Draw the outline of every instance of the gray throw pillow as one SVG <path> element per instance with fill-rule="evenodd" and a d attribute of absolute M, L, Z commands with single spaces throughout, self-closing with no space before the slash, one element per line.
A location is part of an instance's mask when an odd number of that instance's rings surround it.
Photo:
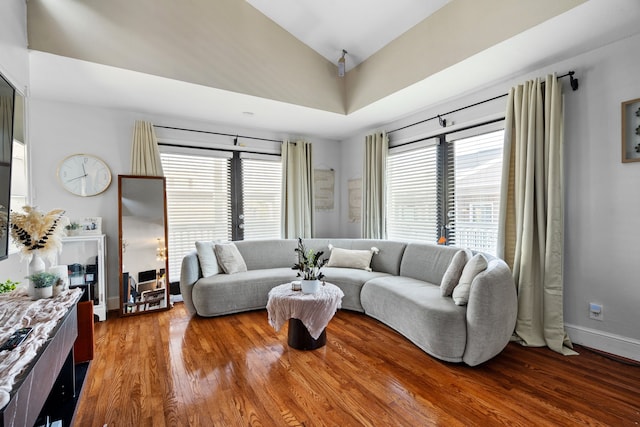
<path fill-rule="evenodd" d="M 481 254 L 477 254 L 468 261 L 463 270 L 458 284 L 453 291 L 452 297 L 456 305 L 467 305 L 469 298 L 471 284 L 476 276 L 487 268 L 488 264 L 487 259 Z"/>
<path fill-rule="evenodd" d="M 243 258 L 234 243 L 229 243 L 225 244 L 215 244 L 215 253 L 220 266 L 226 274 L 232 274 L 240 272 L 246 272 L 247 268 Z"/>
<path fill-rule="evenodd" d="M 220 273 L 220 270 L 217 258 L 215 254 L 214 249 L 215 243 L 212 241 L 197 241 L 195 242 L 197 254 L 199 261 L 203 277 L 207 277 L 215 275 Z"/>
<path fill-rule="evenodd" d="M 472 256 L 472 252 L 469 249 L 457 251 L 453 257 L 441 281 L 440 287 L 442 297 L 450 297 L 455 287 L 457 286 L 463 270 L 465 266 Z"/>

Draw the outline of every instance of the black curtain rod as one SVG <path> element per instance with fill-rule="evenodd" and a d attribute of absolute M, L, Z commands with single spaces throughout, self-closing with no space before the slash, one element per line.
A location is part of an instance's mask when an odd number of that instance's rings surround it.
<path fill-rule="evenodd" d="M 443 131 L 442 133 L 433 135 L 426 137 L 422 137 L 418 139 L 405 142 L 396 145 L 388 148 L 396 148 L 408 145 L 427 140 L 441 137 L 450 134 L 451 132 Z M 484 122 L 471 125 L 460 128 L 455 129 L 453 132 L 458 132 L 491 124 L 499 122 L 504 120 L 504 118 L 500 118 L 496 119 L 492 119 Z"/>
<path fill-rule="evenodd" d="M 258 154 L 263 155 L 276 156 L 280 157 L 282 154 L 272 153 L 268 153 L 255 151 L 245 150 L 235 150 L 222 148 L 210 147 L 193 146 L 180 144 L 158 142 L 158 145 L 163 146 L 183 148 L 202 150 L 216 151 L 236 153 L 236 152 L 243 153 Z"/>
<path fill-rule="evenodd" d="M 153 125 L 154 127 L 174 130 L 178 130 L 191 132 L 211 134 L 215 135 L 224 136 L 234 137 L 234 145 L 237 145 L 237 138 L 257 140 L 282 143 L 282 140 L 278 140 L 263 138 L 234 134 L 222 133 L 209 131 L 190 129 L 174 127 L 163 126 L 157 125 Z"/>
<path fill-rule="evenodd" d="M 442 127 L 446 127 L 446 119 L 441 118 L 444 116 L 477 106 L 486 103 L 508 96 L 508 93 L 499 95 L 492 98 L 488 99 L 441 114 L 398 128 L 387 132 L 388 134 L 402 130 L 411 127 L 433 120 L 438 119 Z M 578 79 L 573 77 L 575 73 L 574 71 L 570 71 L 565 74 L 558 76 L 558 79 L 566 77 L 570 77 L 570 83 L 573 91 L 576 91 L 578 88 Z"/>

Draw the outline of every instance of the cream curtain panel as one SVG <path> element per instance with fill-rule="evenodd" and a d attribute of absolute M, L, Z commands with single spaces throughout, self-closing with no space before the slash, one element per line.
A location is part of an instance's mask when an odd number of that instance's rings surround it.
<path fill-rule="evenodd" d="M 555 75 L 548 75 L 544 84 L 539 78 L 510 89 L 506 113 L 504 157 L 502 182 L 503 194 L 500 210 L 500 226 L 498 240 L 498 255 L 510 265 L 518 293 L 518 315 L 516 325 L 516 339 L 529 346 L 547 346 L 553 350 L 565 354 L 576 354 L 571 349 L 572 345 L 564 329 L 563 310 L 563 250 L 564 228 L 563 223 L 564 209 L 563 159 L 564 119 L 562 89 Z"/>
<path fill-rule="evenodd" d="M 314 234 L 314 183 L 312 153 L 312 144 L 304 141 L 290 142 L 285 140 L 282 144 L 281 157 L 283 169 L 282 178 L 282 230 L 283 238 L 311 238 Z"/>
<path fill-rule="evenodd" d="M 383 132 L 377 132 L 366 137 L 365 142 L 365 157 L 363 169 L 362 192 L 362 219 L 361 228 L 362 238 L 383 239 L 387 238 L 386 227 L 386 218 L 385 211 L 386 207 L 385 188 L 386 165 L 388 149 L 388 135 Z"/>
<path fill-rule="evenodd" d="M 0 96 L 0 120 L 2 123 L 0 127 L 4 131 L 0 135 L 0 148 L 3 152 L 0 152 L 0 162 L 11 162 L 12 136 L 10 131 L 13 127 L 12 118 L 13 112 L 13 98 L 9 96 Z"/>
<path fill-rule="evenodd" d="M 140 121 L 136 121 L 134 131 L 131 155 L 131 175 L 154 176 L 163 176 L 163 172 L 157 140 L 153 126 L 150 122 Z"/>

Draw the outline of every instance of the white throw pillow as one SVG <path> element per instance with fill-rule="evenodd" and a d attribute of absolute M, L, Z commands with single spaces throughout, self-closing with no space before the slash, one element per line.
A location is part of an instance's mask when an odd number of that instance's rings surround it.
<path fill-rule="evenodd" d="M 215 253 L 220 266 L 226 274 L 232 274 L 240 272 L 246 272 L 247 268 L 243 258 L 234 243 L 229 243 L 225 244 L 215 244 Z"/>
<path fill-rule="evenodd" d="M 442 297 L 451 297 L 454 288 L 458 285 L 463 269 L 472 256 L 472 253 L 469 249 L 457 251 L 453 257 L 441 281 L 440 287 Z"/>
<path fill-rule="evenodd" d="M 197 241 L 195 242 L 197 254 L 202 272 L 203 277 L 207 277 L 215 275 L 220 273 L 220 270 L 217 258 L 215 254 L 214 249 L 215 243 L 212 241 Z"/>
<path fill-rule="evenodd" d="M 468 302 L 471 284 L 476 276 L 487 268 L 488 264 L 487 259 L 481 254 L 477 254 L 468 261 L 463 270 L 458 284 L 453 291 L 452 297 L 456 305 L 466 305 Z"/>
<path fill-rule="evenodd" d="M 369 271 L 371 271 L 370 265 L 373 255 L 379 252 L 378 248 L 373 247 L 369 250 L 353 250 L 338 248 L 329 245 L 331 252 L 329 260 L 326 266 L 329 267 L 340 267 L 358 269 Z"/>

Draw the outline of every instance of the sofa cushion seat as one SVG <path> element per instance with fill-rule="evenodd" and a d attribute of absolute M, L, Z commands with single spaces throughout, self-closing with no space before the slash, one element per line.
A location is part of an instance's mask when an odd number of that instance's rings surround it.
<path fill-rule="evenodd" d="M 367 282 L 362 289 L 361 296 L 361 302 L 366 314 L 379 320 L 402 334 L 415 344 L 426 352 L 440 359 L 451 362 L 461 362 L 465 351 L 466 337 L 466 309 L 462 306 L 457 306 L 451 298 L 441 296 L 440 286 L 416 279 L 399 276 L 391 276 L 373 279 Z"/>
<path fill-rule="evenodd" d="M 343 291 L 344 295 L 342 302 L 342 308 L 355 311 L 364 312 L 363 308 L 361 304 L 361 290 L 363 285 L 368 281 L 377 278 L 391 276 L 387 273 L 377 272 L 350 268 L 332 267 L 324 267 L 322 270 L 325 276 L 324 280 L 337 286 Z"/>
<path fill-rule="evenodd" d="M 265 308 L 268 300 L 268 293 L 273 287 L 296 279 L 296 273 L 290 268 L 269 268 L 249 271 L 232 274 L 220 274 L 200 279 L 193 287 L 193 303 L 199 315 L 207 317 Z"/>

